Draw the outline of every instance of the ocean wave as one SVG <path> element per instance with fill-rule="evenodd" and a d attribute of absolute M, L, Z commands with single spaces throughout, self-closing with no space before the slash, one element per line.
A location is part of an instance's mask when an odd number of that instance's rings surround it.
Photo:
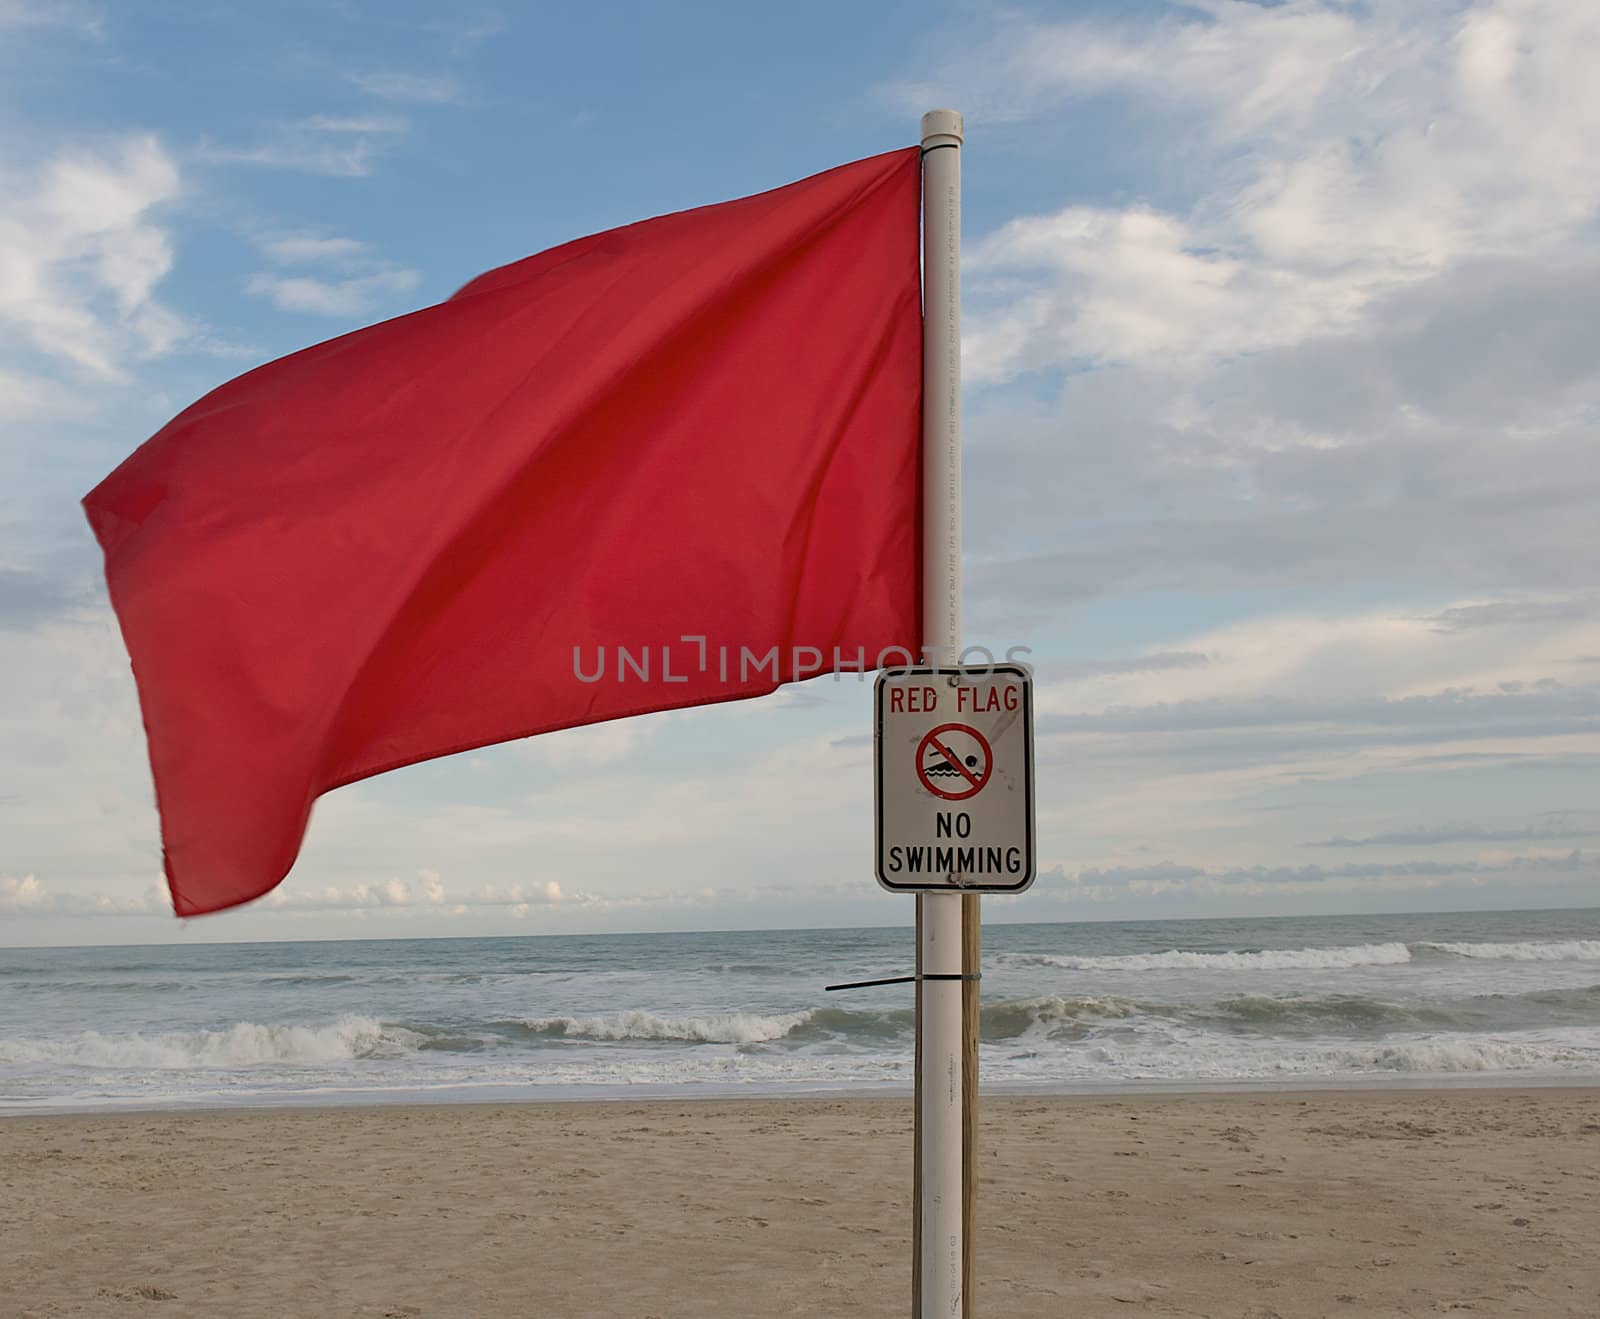
<path fill-rule="evenodd" d="M 984 1005 L 982 1039 L 995 1041 L 1042 1033 L 1052 1040 L 1064 1041 L 1096 1034 L 1102 1026 L 1137 1019 L 1138 1028 L 1184 1027 L 1235 1040 L 1281 1041 L 1381 1037 L 1407 1030 L 1478 1032 L 1562 1025 L 1586 1025 L 1596 1020 L 1600 985 L 1577 988 L 1402 1001 L 1356 994 L 1242 994 L 1201 1001 L 1165 1002 L 1105 996 L 1073 998 L 1049 996 Z"/>
<path fill-rule="evenodd" d="M 1546 1041 L 1533 1042 L 1491 1037 L 1456 1036 L 1385 1043 L 1355 1054 L 1347 1060 L 1358 1070 L 1368 1070 L 1440 1074 L 1466 1072 L 1521 1072 L 1591 1066 L 1600 1063 L 1600 1050 Z"/>
<path fill-rule="evenodd" d="M 116 980 L 94 979 L 72 980 L 60 979 L 48 973 L 37 973 L 35 979 L 14 981 L 9 987 L 20 992 L 36 992 L 52 994 L 78 993 L 89 994 L 108 992 L 124 994 L 130 991 L 141 992 L 169 992 L 192 989 L 195 982 L 188 980 Z"/>
<path fill-rule="evenodd" d="M 607 1041 L 681 1041 L 703 1043 L 759 1044 L 777 1041 L 811 1021 L 815 1010 L 769 1015 L 741 1012 L 733 1012 L 688 1016 L 661 1016 L 642 1010 L 627 1010 L 603 1015 L 546 1017 L 522 1021 L 521 1025 L 533 1034 L 547 1037 Z"/>
<path fill-rule="evenodd" d="M 981 1039 L 989 1041 L 1011 1040 L 1030 1034 L 1043 1033 L 1053 1038 L 1083 1034 L 1096 1022 L 1123 1019 L 1143 1013 L 1160 1011 L 1134 1001 L 1110 996 L 1071 998 L 1048 995 L 982 1005 L 981 1011 Z"/>
<path fill-rule="evenodd" d="M 1273 996 L 1244 995 L 1221 1000 L 1195 1013 L 1196 1019 L 1260 1031 L 1355 1028 L 1369 1030 L 1422 1020 L 1445 1024 L 1449 1014 L 1442 1009 L 1407 1005 L 1355 995 L 1311 996 Z"/>
<path fill-rule="evenodd" d="M 827 1007 L 812 1010 L 808 1020 L 793 1030 L 787 1038 L 799 1042 L 830 1038 L 842 1038 L 849 1041 L 880 1042 L 904 1036 L 909 1038 L 916 1022 L 913 1008 L 884 1011 L 872 1011 Z"/>
<path fill-rule="evenodd" d="M 701 965 L 695 968 L 699 973 L 721 975 L 751 975 L 769 978 L 775 974 L 785 974 L 785 968 L 774 965 L 770 962 L 732 962 Z"/>
<path fill-rule="evenodd" d="M 911 1040 L 915 1017 L 911 1009 L 875 1012 L 833 1008 L 819 1008 L 779 1014 L 727 1013 L 692 1016 L 661 1016 L 641 1010 L 582 1017 L 548 1017 L 513 1023 L 535 1037 L 603 1042 L 624 1041 L 753 1044 L 784 1042 L 798 1046 L 824 1041 L 869 1045 Z M 1151 1010 L 1133 1001 L 1109 996 L 1074 998 L 1049 995 L 987 1003 L 981 1007 L 981 1038 L 986 1041 L 1011 1040 L 1033 1031 L 1061 1040 L 1082 1033 L 1095 1023 L 1126 1018 Z"/>
<path fill-rule="evenodd" d="M 261 976 L 261 983 L 272 986 L 299 986 L 352 983 L 358 978 L 353 974 L 336 973 L 315 974 L 311 973 L 283 973 Z"/>
<path fill-rule="evenodd" d="M 1486 943 L 1458 942 L 1423 942 L 1415 945 L 1416 949 L 1461 958 L 1491 960 L 1530 961 L 1600 961 L 1600 940 L 1568 940 L 1566 941 Z"/>
<path fill-rule="evenodd" d="M 1414 1031 L 1358 1043 L 1219 1036 L 1202 1030 L 1152 1033 L 1137 1032 L 1128 1038 L 1088 1040 L 1056 1055 L 1030 1055 L 1025 1063 L 1037 1080 L 1263 1081 L 1318 1078 L 1331 1079 L 1390 1074 L 1421 1075 L 1480 1074 L 1519 1075 L 1596 1074 L 1600 1069 L 1600 1033 L 1590 1029 L 1570 1031 L 1531 1030 L 1488 1033 Z M 991 1076 L 1003 1069 L 989 1067 Z"/>
<path fill-rule="evenodd" d="M 397 1025 L 384 1025 L 385 1036 L 400 1045 L 420 1053 L 435 1051 L 449 1053 L 477 1053 L 502 1042 L 491 1032 L 479 1032 L 470 1026 L 443 1026 L 408 1021 Z"/>
<path fill-rule="evenodd" d="M 1157 953 L 1099 956 L 1077 956 L 1061 954 L 1008 954 L 1003 957 L 1013 965 L 1049 966 L 1072 970 L 1143 972 L 1181 969 L 1226 971 L 1251 970 L 1335 969 L 1380 965 L 1397 965 L 1409 962 L 1413 954 L 1406 943 L 1391 942 L 1333 947 L 1202 952 L 1172 949 Z"/>
<path fill-rule="evenodd" d="M 0 1063 L 37 1064 L 106 1069 L 148 1069 L 231 1068 L 273 1064 L 327 1064 L 372 1057 L 401 1055 L 411 1050 L 409 1041 L 387 1033 L 381 1023 L 368 1017 L 347 1015 L 326 1026 L 306 1026 L 239 1022 L 225 1029 L 149 1034 L 107 1035 L 91 1031 L 61 1040 L 0 1039 Z"/>

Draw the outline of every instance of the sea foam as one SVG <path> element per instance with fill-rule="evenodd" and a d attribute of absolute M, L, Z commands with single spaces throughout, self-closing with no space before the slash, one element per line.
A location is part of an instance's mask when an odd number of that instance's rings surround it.
<path fill-rule="evenodd" d="M 264 1064 L 305 1064 L 334 1063 L 378 1055 L 383 1051 L 406 1052 L 404 1041 L 386 1036 L 381 1023 L 368 1017 L 347 1015 L 326 1026 L 306 1026 L 241 1022 L 224 1029 L 148 1034 L 108 1035 L 90 1031 L 60 1040 L 0 1039 L 0 1062 L 23 1064 L 51 1063 L 72 1067 L 134 1069 L 232 1068 Z"/>
<path fill-rule="evenodd" d="M 538 1035 L 605 1041 L 686 1041 L 704 1043 L 754 1044 L 778 1041 L 811 1020 L 814 1010 L 768 1015 L 740 1012 L 685 1016 L 660 1016 L 643 1010 L 628 1010 L 604 1015 L 547 1017 L 528 1020 L 521 1024 Z"/>

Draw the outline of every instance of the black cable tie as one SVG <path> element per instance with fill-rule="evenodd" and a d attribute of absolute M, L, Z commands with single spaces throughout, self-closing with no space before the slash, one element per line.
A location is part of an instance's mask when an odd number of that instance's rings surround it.
<path fill-rule="evenodd" d="M 870 980 L 829 985 L 824 987 L 825 992 L 848 989 L 914 982 L 917 977 L 913 976 L 902 976 L 891 978 Z"/>
<path fill-rule="evenodd" d="M 824 986 L 825 992 L 839 990 L 923 981 L 970 981 L 975 982 L 981 980 L 981 974 L 949 973 L 926 973 L 919 976 L 915 975 L 844 983 Z"/>

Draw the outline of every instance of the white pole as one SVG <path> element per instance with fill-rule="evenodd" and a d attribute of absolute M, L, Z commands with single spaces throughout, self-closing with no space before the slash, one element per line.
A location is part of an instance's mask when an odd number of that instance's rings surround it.
<path fill-rule="evenodd" d="M 959 280 L 961 114 L 937 109 L 922 117 L 924 330 L 923 335 L 923 600 L 926 660 L 935 666 L 959 662 L 961 617 L 960 294 Z M 959 1319 L 962 1309 L 963 1205 L 962 981 L 925 979 L 920 986 L 922 1045 L 918 1119 L 922 1176 L 919 1278 L 921 1319 Z M 920 963 L 923 975 L 959 976 L 962 971 L 962 898 L 958 892 L 922 894 Z"/>

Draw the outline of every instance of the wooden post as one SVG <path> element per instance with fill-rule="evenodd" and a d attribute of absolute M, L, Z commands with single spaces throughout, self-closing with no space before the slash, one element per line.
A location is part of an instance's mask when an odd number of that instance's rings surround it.
<path fill-rule="evenodd" d="M 921 1223 L 922 1167 L 921 1118 L 922 1058 L 922 929 L 923 904 L 921 893 L 915 896 L 915 940 L 914 973 L 918 978 L 914 985 L 914 1102 L 912 1220 L 912 1319 L 921 1319 Z"/>
<path fill-rule="evenodd" d="M 976 1212 L 978 1177 L 978 1110 L 981 983 L 974 978 L 963 981 L 963 1038 L 962 1061 L 963 1113 L 963 1207 L 962 1319 L 974 1319 L 976 1312 L 975 1300 Z M 981 966 L 981 895 L 963 894 L 962 973 L 970 978 L 979 975 Z"/>

